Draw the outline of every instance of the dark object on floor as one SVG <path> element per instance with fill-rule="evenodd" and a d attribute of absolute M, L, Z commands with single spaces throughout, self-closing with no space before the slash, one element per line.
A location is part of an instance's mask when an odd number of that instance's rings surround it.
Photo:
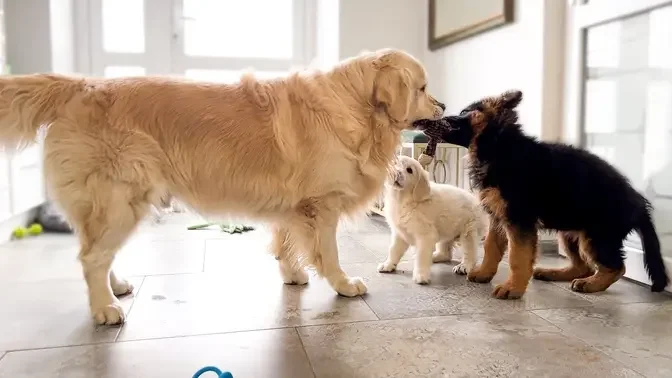
<path fill-rule="evenodd" d="M 651 217 L 652 207 L 648 200 L 633 188 L 627 179 L 611 165 L 592 153 L 565 144 L 541 142 L 523 133 L 516 109 L 522 98 L 521 91 L 510 91 L 498 96 L 485 98 L 468 106 L 458 115 L 445 118 L 452 130 L 443 136 L 444 141 L 469 148 L 469 172 L 473 188 L 479 191 L 482 204 L 491 215 L 491 226 L 485 242 L 485 254 L 482 264 L 467 277 L 474 282 L 489 282 L 495 274 L 508 242 L 509 247 L 510 275 L 505 283 L 497 286 L 492 294 L 498 298 L 518 298 L 523 295 L 532 276 L 539 280 L 560 281 L 572 281 L 571 289 L 578 292 L 596 292 L 605 290 L 625 273 L 623 241 L 632 230 L 636 231 L 641 238 L 644 251 L 644 264 L 652 281 L 651 291 L 663 291 L 670 281 L 661 254 L 659 241 Z M 571 261 L 571 265 L 561 269 L 533 268 L 536 252 L 538 229 L 559 230 L 558 239 Z"/>
<path fill-rule="evenodd" d="M 39 223 L 42 227 L 44 232 L 70 233 L 74 232 L 66 220 L 50 201 L 38 207 L 36 219 L 36 223 Z"/>

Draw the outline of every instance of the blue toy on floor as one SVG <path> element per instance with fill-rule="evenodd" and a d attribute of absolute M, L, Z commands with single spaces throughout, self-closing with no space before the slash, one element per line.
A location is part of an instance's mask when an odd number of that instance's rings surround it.
<path fill-rule="evenodd" d="M 216 367 L 212 366 L 208 366 L 199 370 L 194 374 L 193 378 L 198 378 L 202 375 L 207 372 L 213 372 L 217 374 L 217 378 L 233 378 L 232 374 L 229 372 L 223 372 L 219 369 Z"/>

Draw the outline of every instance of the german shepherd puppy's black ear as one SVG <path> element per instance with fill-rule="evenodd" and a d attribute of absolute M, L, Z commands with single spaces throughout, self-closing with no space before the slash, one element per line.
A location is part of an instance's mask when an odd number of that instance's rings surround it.
<path fill-rule="evenodd" d="M 514 109 L 519 105 L 522 100 L 523 95 L 521 90 L 510 90 L 503 93 L 500 97 L 503 108 Z"/>

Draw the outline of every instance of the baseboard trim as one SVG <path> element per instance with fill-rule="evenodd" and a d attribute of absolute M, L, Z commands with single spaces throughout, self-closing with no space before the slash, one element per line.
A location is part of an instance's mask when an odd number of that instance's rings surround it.
<path fill-rule="evenodd" d="M 639 282 L 650 286 L 651 282 L 644 267 L 643 258 L 643 251 L 631 247 L 625 246 L 624 249 L 626 252 L 626 258 L 625 262 L 626 270 L 625 277 L 631 280 Z M 668 274 L 672 274 L 672 257 L 663 256 L 663 258 Z M 668 285 L 665 291 L 672 293 L 672 285 Z"/>
<path fill-rule="evenodd" d="M 559 248 L 556 240 L 554 239 L 552 240 L 540 240 L 539 243 L 539 247 L 540 253 L 545 254 L 560 254 Z"/>

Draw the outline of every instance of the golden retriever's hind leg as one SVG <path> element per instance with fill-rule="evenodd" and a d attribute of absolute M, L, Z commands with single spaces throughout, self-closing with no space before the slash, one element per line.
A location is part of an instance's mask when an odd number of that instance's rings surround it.
<path fill-rule="evenodd" d="M 297 208 L 297 216 L 290 228 L 290 233 L 297 243 L 296 247 L 308 255 L 308 261 L 314 265 L 319 275 L 326 278 L 332 288 L 341 295 L 348 297 L 352 297 L 364 294 L 367 289 L 362 279 L 358 277 L 350 277 L 342 270 L 339 261 L 336 235 L 339 213 L 333 209 L 340 209 L 340 204 L 337 198 L 317 198 L 303 201 Z"/>
<path fill-rule="evenodd" d="M 149 204 L 142 195 L 134 196 L 126 184 L 111 184 L 107 182 L 95 184 L 96 191 L 88 198 L 78 198 L 75 203 L 65 204 L 63 207 L 79 236 L 81 248 L 79 257 L 89 292 L 89 300 L 92 314 L 97 324 L 114 325 L 124 323 L 125 315 L 117 296 L 125 295 L 132 292 L 133 286 L 127 281 L 118 277 L 111 268 L 117 252 L 149 210 Z"/>
<path fill-rule="evenodd" d="M 436 249 L 433 254 L 432 259 L 433 263 L 439 263 L 448 262 L 452 261 L 453 255 L 454 241 L 442 241 L 436 244 Z"/>
<path fill-rule="evenodd" d="M 303 285 L 308 283 L 309 279 L 308 273 L 303 269 L 302 265 L 298 260 L 299 255 L 295 250 L 294 242 L 291 238 L 288 230 L 284 228 L 274 228 L 272 235 L 272 239 L 271 246 L 272 252 L 279 264 L 280 273 L 284 283 L 294 285 Z"/>

